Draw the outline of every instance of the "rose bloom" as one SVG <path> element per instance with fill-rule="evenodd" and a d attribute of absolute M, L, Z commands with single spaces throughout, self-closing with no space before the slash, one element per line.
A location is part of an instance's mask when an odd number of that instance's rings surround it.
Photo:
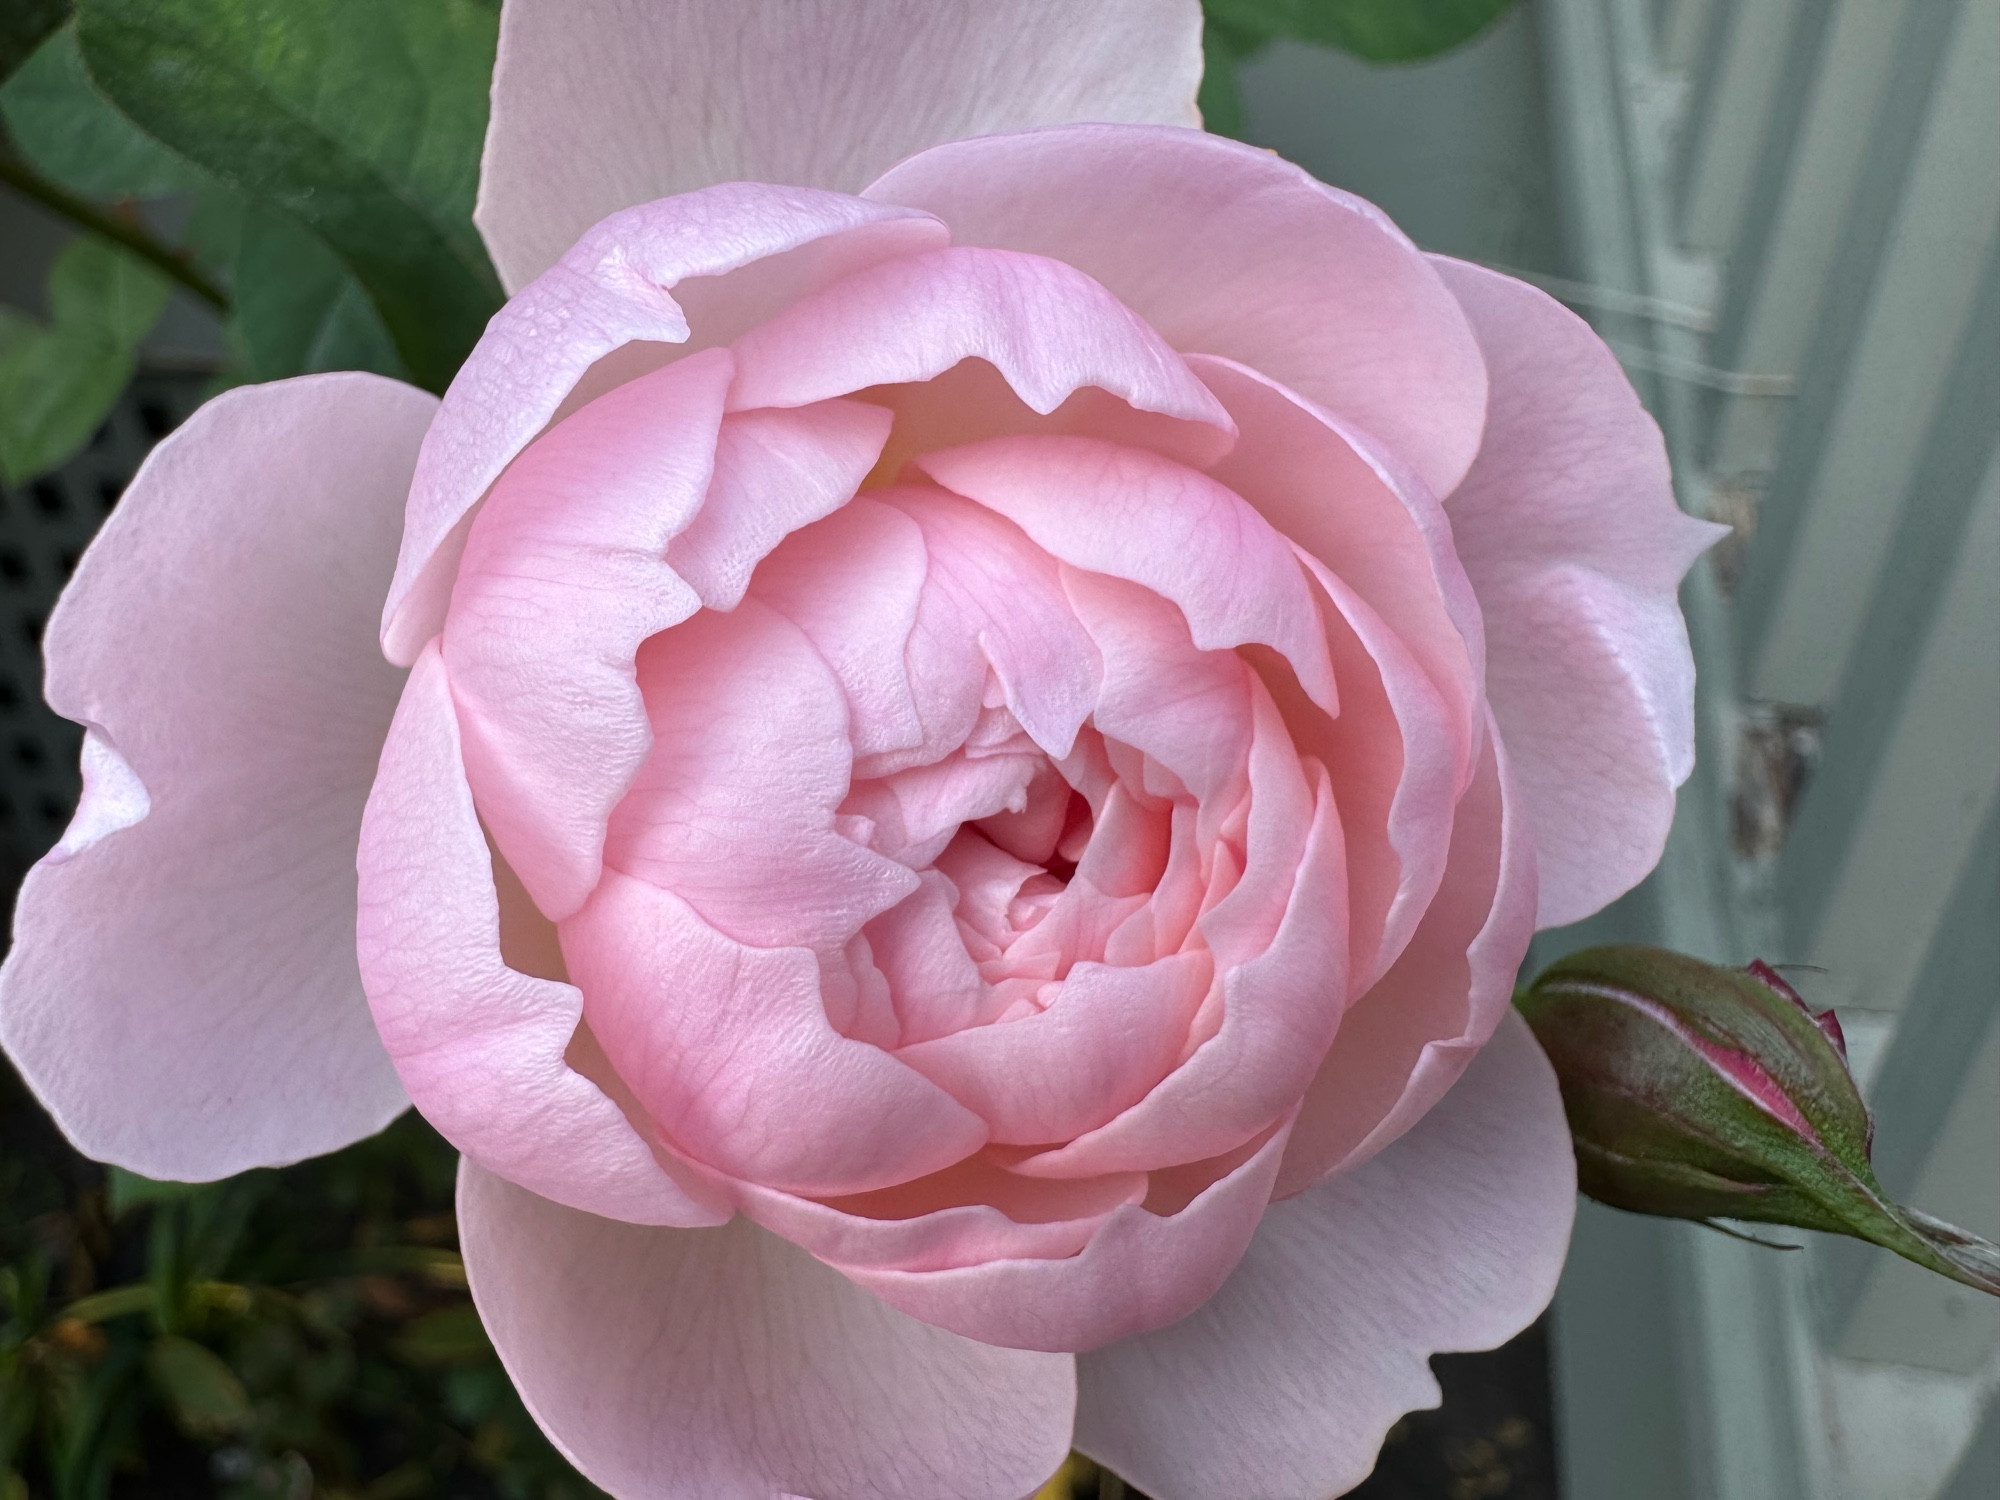
<path fill-rule="evenodd" d="M 1436 1399 L 1426 1357 L 1504 1341 L 1547 1303 L 1575 1202 L 1571 1148 L 1551 1071 L 1508 1004 L 1531 932 L 1593 912 L 1654 865 L 1691 757 L 1691 666 L 1675 587 L 1713 531 L 1675 510 L 1661 443 L 1609 353 L 1575 317 L 1518 281 L 1420 252 L 1377 210 L 1264 153 L 1192 129 L 1201 24 L 1194 0 L 820 0 L 654 5 L 511 0 L 504 13 L 478 220 L 511 295 L 442 401 L 373 375 L 323 374 L 221 395 L 156 450 L 78 569 L 46 633 L 50 703 L 87 727 L 83 807 L 22 890 L 3 990 L 6 1048 L 81 1149 L 157 1178 L 207 1178 L 341 1147 L 415 1104 L 463 1154 L 458 1213 L 473 1296 L 528 1407 L 585 1474 L 621 1497 L 1021 1497 L 1077 1446 L 1164 1500 L 1324 1496 L 1360 1481 L 1395 1416 Z"/>

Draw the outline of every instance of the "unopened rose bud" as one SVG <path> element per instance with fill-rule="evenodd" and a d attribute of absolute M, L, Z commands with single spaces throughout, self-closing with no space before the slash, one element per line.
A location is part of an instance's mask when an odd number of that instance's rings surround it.
<path fill-rule="evenodd" d="M 1763 1221 L 1850 1235 L 1881 1245 L 1957 1281 L 2000 1296 L 2000 1248 L 1891 1202 L 1869 1164 L 1873 1124 L 1846 1063 L 1844 1038 L 1831 1012 L 1816 1014 L 1774 970 L 1760 962 L 1739 971 L 1648 946 L 1616 945 L 1582 951 L 1552 964 L 1516 1000 L 1556 1070 L 1576 1148 L 1580 1187 L 1587 1195 L 1617 1208 L 1669 1217 Z"/>

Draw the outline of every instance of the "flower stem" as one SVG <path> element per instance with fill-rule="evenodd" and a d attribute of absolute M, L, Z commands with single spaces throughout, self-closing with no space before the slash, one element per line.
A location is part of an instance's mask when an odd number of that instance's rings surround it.
<path fill-rule="evenodd" d="M 110 240 L 153 266 L 225 316 L 231 309 L 227 294 L 195 266 L 186 255 L 156 238 L 139 222 L 110 212 L 45 179 L 0 141 L 0 180 L 83 230 Z"/>

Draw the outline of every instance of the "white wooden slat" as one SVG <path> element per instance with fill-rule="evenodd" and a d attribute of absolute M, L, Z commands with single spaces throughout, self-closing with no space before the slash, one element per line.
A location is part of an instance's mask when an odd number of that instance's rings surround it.
<path fill-rule="evenodd" d="M 1683 70 L 1692 67 L 1701 56 L 1710 27 L 1717 22 L 1726 0 L 1663 0 L 1658 22 L 1659 54 L 1662 65 L 1668 69 Z"/>
<path fill-rule="evenodd" d="M 1703 93 L 1704 112 L 1684 127 L 1691 133 L 1681 197 L 1680 240 L 1685 249 L 1710 253 L 1723 251 L 1734 241 L 1747 201 L 1784 69 L 1788 47 L 1803 0 L 1740 0 L 1727 11 L 1728 34 L 1724 39 L 1712 88 Z"/>
<path fill-rule="evenodd" d="M 1851 838 L 1844 867 L 1820 917 L 1808 957 L 1827 969 L 1825 994 L 1840 1002 L 1881 1011 L 1902 1007 L 1988 810 L 2000 793 L 2000 651 L 1994 636 L 2000 617 L 2000 451 L 1988 467 L 1956 568 L 1942 598 L 1876 777 Z"/>
<path fill-rule="evenodd" d="M 1970 310 L 1989 248 L 2000 235 L 2000 172 L 1994 171 L 1994 142 L 2000 139 L 2000 0 L 1973 0 L 1960 15 L 1838 403 L 1767 632 L 1750 676 L 1755 696 L 1797 703 L 1825 703 L 1840 678 L 1899 514 L 1883 497 L 1900 494 L 1944 387 L 1951 350 Z"/>
<path fill-rule="evenodd" d="M 1897 38 L 1910 5 L 1924 0 L 1830 0 L 1836 6 L 1819 71 L 1811 89 L 1771 236 L 1758 265 L 1732 264 L 1731 276 L 1745 278 L 1743 328 L 1734 331 L 1728 361 L 1731 368 L 1789 377 L 1799 375 L 1841 241 L 1840 228 L 1851 201 L 1895 59 Z M 1766 473 L 1775 465 L 1790 398 L 1766 396 L 1728 397 L 1717 415 L 1712 462 L 1720 474 Z"/>
<path fill-rule="evenodd" d="M 2000 1301 L 1959 1285 L 1884 1252 L 1873 1256 L 1867 1280 L 1846 1323 L 1837 1351 L 1845 1356 L 1966 1374 L 1981 1369 L 2000 1346 Z M 1985 1040 L 1971 1065 L 1924 1170 L 1908 1197 L 1911 1205 L 1980 1235 L 2000 1240 L 2000 1048 L 2000 1009 L 1987 1023 Z"/>

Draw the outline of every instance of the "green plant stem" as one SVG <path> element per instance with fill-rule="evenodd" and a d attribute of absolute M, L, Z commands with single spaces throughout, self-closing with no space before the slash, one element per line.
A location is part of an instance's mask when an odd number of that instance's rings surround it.
<path fill-rule="evenodd" d="M 42 177 L 4 145 L 0 145 L 0 180 L 84 230 L 110 240 L 156 268 L 225 316 L 231 310 L 228 295 L 180 253 L 153 236 L 141 223 L 114 214 Z"/>

